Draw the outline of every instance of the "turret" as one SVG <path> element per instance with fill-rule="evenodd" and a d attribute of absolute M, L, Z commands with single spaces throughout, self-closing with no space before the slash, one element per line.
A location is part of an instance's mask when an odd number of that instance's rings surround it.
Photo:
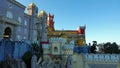
<path fill-rule="evenodd" d="M 64 38 L 50 38 L 49 41 L 51 45 L 52 50 L 51 48 L 52 51 L 51 51 L 53 55 L 62 55 L 62 46 L 66 43 L 66 39 Z"/>
<path fill-rule="evenodd" d="M 86 25 L 82 26 L 79 26 L 77 30 L 77 34 L 79 34 L 79 38 L 78 36 L 79 39 L 77 41 L 78 45 L 81 46 L 86 44 L 85 35 L 85 33 Z"/>
<path fill-rule="evenodd" d="M 49 12 L 47 20 L 47 27 L 48 25 L 50 32 L 51 30 L 54 31 L 54 22 L 53 18 L 54 20 L 54 15 L 51 15 Z"/>
<path fill-rule="evenodd" d="M 41 12 L 40 10 L 38 17 L 47 17 L 47 13 L 43 10 Z"/>
<path fill-rule="evenodd" d="M 27 12 L 28 15 L 32 15 L 35 16 L 33 15 L 37 16 L 38 12 L 38 7 L 33 3 L 32 3 L 28 5 Z"/>
<path fill-rule="evenodd" d="M 28 5 L 27 10 L 27 14 L 31 16 L 30 29 L 31 29 L 30 32 L 30 40 L 32 41 L 36 41 L 37 39 L 36 34 L 37 36 L 37 30 L 35 29 L 36 27 L 37 19 L 38 11 L 38 7 L 33 3 L 32 3 Z"/>
<path fill-rule="evenodd" d="M 40 24 L 41 25 L 37 27 L 41 27 L 40 33 L 41 33 L 39 37 L 41 37 L 41 41 L 44 42 L 48 41 L 47 40 L 47 13 L 43 10 L 39 12 L 41 13 L 38 14 L 38 19 L 40 20 L 38 20 Z"/>
<path fill-rule="evenodd" d="M 85 34 L 85 30 L 86 26 L 79 26 L 77 30 L 78 34 Z"/>
<path fill-rule="evenodd" d="M 63 48 L 63 54 L 66 55 L 72 55 L 73 54 L 74 44 L 74 40 L 71 40 L 69 43 L 64 45 Z"/>
<path fill-rule="evenodd" d="M 63 52 L 64 50 L 63 54 L 66 55 L 72 55 L 73 53 L 74 45 L 72 44 L 65 44 L 63 47 Z"/>

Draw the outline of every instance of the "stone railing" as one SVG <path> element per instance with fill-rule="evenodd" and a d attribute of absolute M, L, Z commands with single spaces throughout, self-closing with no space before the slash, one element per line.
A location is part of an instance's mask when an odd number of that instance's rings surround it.
<path fill-rule="evenodd" d="M 97 61 L 100 62 L 98 61 L 110 62 L 108 61 L 113 62 L 119 62 L 120 60 L 120 55 L 118 54 L 84 54 L 84 60 L 87 61 Z"/>

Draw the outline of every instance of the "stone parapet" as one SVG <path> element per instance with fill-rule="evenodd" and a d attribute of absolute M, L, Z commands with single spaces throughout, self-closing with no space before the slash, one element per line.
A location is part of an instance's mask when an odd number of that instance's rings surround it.
<path fill-rule="evenodd" d="M 74 45 L 70 44 L 67 44 L 63 46 L 63 49 L 69 49 L 73 50 L 74 49 Z"/>
<path fill-rule="evenodd" d="M 51 38 L 50 37 L 49 42 L 59 42 L 66 43 L 66 39 L 64 38 Z"/>
<path fill-rule="evenodd" d="M 116 54 L 84 54 L 84 58 L 86 58 L 83 60 L 87 61 L 91 61 L 102 62 L 100 61 L 109 62 L 119 62 L 120 60 L 120 55 Z"/>
<path fill-rule="evenodd" d="M 42 44 L 42 48 L 45 49 L 49 49 L 50 47 L 50 45 L 48 44 Z"/>

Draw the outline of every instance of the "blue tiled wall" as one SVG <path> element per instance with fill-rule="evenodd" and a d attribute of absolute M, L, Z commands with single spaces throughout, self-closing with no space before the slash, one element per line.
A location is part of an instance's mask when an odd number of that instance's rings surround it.
<path fill-rule="evenodd" d="M 9 55 L 14 59 L 18 59 L 22 57 L 24 54 L 26 52 L 31 50 L 30 45 L 25 42 L 21 41 L 15 41 L 5 40 L 6 39 L 0 41 L 0 61 L 2 61 L 6 60 L 6 56 Z"/>
<path fill-rule="evenodd" d="M 90 53 L 90 47 L 88 46 L 75 46 L 74 48 L 74 52 L 79 53 Z"/>

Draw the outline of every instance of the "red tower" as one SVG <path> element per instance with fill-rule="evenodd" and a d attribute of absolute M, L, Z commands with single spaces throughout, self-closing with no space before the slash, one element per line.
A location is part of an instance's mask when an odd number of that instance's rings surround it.
<path fill-rule="evenodd" d="M 85 30 L 86 26 L 79 26 L 78 31 L 77 29 L 77 34 L 85 34 Z"/>
<path fill-rule="evenodd" d="M 51 15 L 49 12 L 47 22 L 48 27 L 52 28 L 53 31 L 54 29 L 54 23 L 53 18 L 54 20 L 54 15 Z"/>

